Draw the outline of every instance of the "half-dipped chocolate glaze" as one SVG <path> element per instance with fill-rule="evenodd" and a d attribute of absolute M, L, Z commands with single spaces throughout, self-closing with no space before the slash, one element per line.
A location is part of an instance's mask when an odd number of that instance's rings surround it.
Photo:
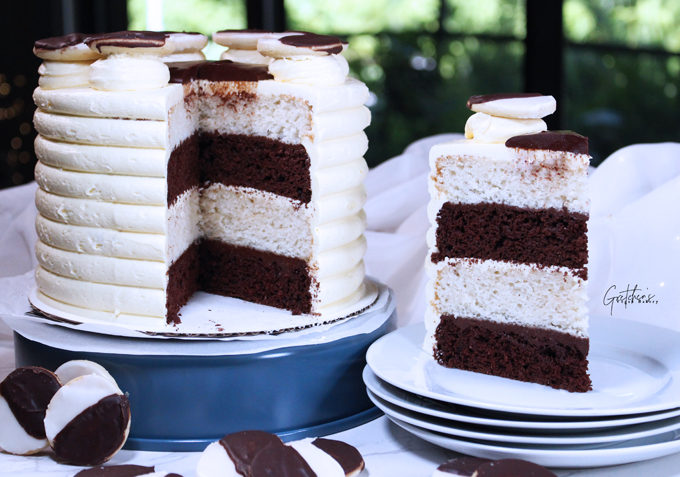
<path fill-rule="evenodd" d="M 51 444 L 55 454 L 55 459 L 60 462 L 74 465 L 89 466 L 99 465 L 111 458 L 123 445 L 127 437 L 127 430 L 130 417 L 129 401 L 126 396 L 119 394 L 113 394 L 103 398 L 99 401 L 86 409 L 68 423 L 55 437 Z"/>
<path fill-rule="evenodd" d="M 273 75 L 269 74 L 267 66 L 236 63 L 230 60 L 223 60 L 219 61 L 194 61 L 186 62 L 168 63 L 168 67 L 170 72 L 170 83 L 178 83 L 185 84 L 195 80 L 202 79 L 216 82 L 227 81 L 234 81 L 255 82 L 264 80 L 273 79 Z"/>
<path fill-rule="evenodd" d="M 340 441 L 321 438 L 317 438 L 311 443 L 316 447 L 328 454 L 339 463 L 346 475 L 363 469 L 365 464 L 363 458 L 357 449 L 350 445 Z"/>
<path fill-rule="evenodd" d="M 270 445 L 257 454 L 251 465 L 251 472 L 247 477 L 317 477 L 315 473 L 303 457 L 292 447 L 284 445 Z"/>
<path fill-rule="evenodd" d="M 470 109 L 472 105 L 486 103 L 488 102 L 506 99 L 524 98 L 533 97 L 544 96 L 538 93 L 495 93 L 497 94 L 479 95 L 471 96 L 467 102 L 467 108 Z"/>
<path fill-rule="evenodd" d="M 283 44 L 296 47 L 307 48 L 317 51 L 321 51 L 330 54 L 340 54 L 343 50 L 343 43 L 338 37 L 326 35 L 320 35 L 312 33 L 304 32 L 302 34 L 298 34 L 282 37 L 279 41 Z"/>
<path fill-rule="evenodd" d="M 58 50 L 83 43 L 88 39 L 95 35 L 87 35 L 79 33 L 73 33 L 64 36 L 48 38 L 39 40 L 34 43 L 34 47 L 37 49 L 52 50 Z"/>
<path fill-rule="evenodd" d="M 477 468 L 486 463 L 491 461 L 488 459 L 473 457 L 463 457 L 461 458 L 456 458 L 448 461 L 440 465 L 437 470 L 441 472 L 451 474 L 455 476 L 471 477 L 477 469 Z"/>
<path fill-rule="evenodd" d="M 519 459 L 501 459 L 503 460 L 492 461 L 482 465 L 478 468 L 475 477 L 556 477 L 556 475 L 547 469 L 537 464 Z"/>
<path fill-rule="evenodd" d="M 137 465 L 129 465 L 98 466 L 89 469 L 85 469 L 77 473 L 74 477 L 135 477 L 150 474 L 155 472 L 155 468 L 153 466 L 149 467 Z"/>
<path fill-rule="evenodd" d="M 285 446 L 280 438 L 275 435 L 262 431 L 242 431 L 227 435 L 219 441 L 234 464 L 236 470 L 240 475 L 247 476 L 251 476 L 251 468 L 253 461 L 259 453 L 269 446 Z"/>
<path fill-rule="evenodd" d="M 151 48 L 164 46 L 168 35 L 160 32 L 146 31 L 120 31 L 116 32 L 96 35 L 85 40 L 85 43 L 89 46 L 96 41 L 98 51 L 101 52 L 101 48 L 106 46 L 111 47 L 134 48 Z"/>
<path fill-rule="evenodd" d="M 45 369 L 38 367 L 20 367 L 9 374 L 0 384 L 0 394 L 6 401 L 10 409 L 18 422 L 29 435 L 37 439 L 45 439 L 44 419 L 47 407 L 53 396 L 62 385 L 55 374 Z"/>
<path fill-rule="evenodd" d="M 505 144 L 508 148 L 530 149 L 560 151 L 569 152 L 576 154 L 588 154 L 588 138 L 580 135 L 572 131 L 545 131 L 537 133 L 527 134 L 512 137 L 507 140 Z"/>

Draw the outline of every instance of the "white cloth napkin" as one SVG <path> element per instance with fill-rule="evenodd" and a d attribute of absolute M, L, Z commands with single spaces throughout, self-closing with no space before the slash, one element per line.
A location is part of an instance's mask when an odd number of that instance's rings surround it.
<path fill-rule="evenodd" d="M 591 215 L 589 225 L 590 255 L 589 276 L 590 314 L 608 315 L 636 320 L 680 330 L 680 214 L 677 209 L 680 205 L 680 143 L 629 146 L 613 154 L 593 172 L 590 179 Z M 366 180 L 369 199 L 365 207 L 368 217 L 366 266 L 368 273 L 394 289 L 397 297 L 400 326 L 422 321 L 425 307 L 425 281 L 424 262 L 427 250 L 425 236 L 429 226 L 426 209 L 429 198 L 427 186 L 429 148 L 435 144 L 463 137 L 449 134 L 425 138 L 412 144 L 400 155 L 371 170 Z M 36 264 L 33 248 L 36 238 L 33 224 L 36 212 L 32 199 L 37 185 L 31 184 L 0 191 L 0 314 L 13 314 L 26 306 L 14 299 L 19 291 L 33 285 L 32 271 Z M 637 286 L 635 295 L 648 303 L 630 302 L 624 303 L 625 289 L 633 290 Z M 8 329 L 0 321 L 0 334 L 9 334 Z"/>

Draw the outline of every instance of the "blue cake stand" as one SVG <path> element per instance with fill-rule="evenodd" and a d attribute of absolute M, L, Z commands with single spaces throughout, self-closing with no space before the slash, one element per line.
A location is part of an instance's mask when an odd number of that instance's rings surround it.
<path fill-rule="evenodd" d="M 371 343 L 394 328 L 396 320 L 395 299 L 390 289 L 383 288 L 376 304 L 361 314 L 324 331 L 313 344 L 297 345 L 283 334 L 280 346 L 267 341 L 265 351 L 257 352 L 257 343 L 249 342 L 249 353 L 238 352 L 244 341 L 189 341 L 174 339 L 125 338 L 94 334 L 53 325 L 29 321 L 8 323 L 13 327 L 17 366 L 40 366 L 53 370 L 66 361 L 77 359 L 91 360 L 105 367 L 129 397 L 132 416 L 130 433 L 125 448 L 155 451 L 200 451 L 226 434 L 242 430 L 257 429 L 275 433 L 287 440 L 332 434 L 360 425 L 381 415 L 368 398 L 362 378 L 366 352 Z"/>

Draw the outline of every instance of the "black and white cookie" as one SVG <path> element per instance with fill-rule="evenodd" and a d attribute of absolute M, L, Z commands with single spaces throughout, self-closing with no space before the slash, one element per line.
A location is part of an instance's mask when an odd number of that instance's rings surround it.
<path fill-rule="evenodd" d="M 9 374 L 0 384 L 0 447 L 11 454 L 26 455 L 36 453 L 48 446 L 44 424 L 44 419 L 49 402 L 62 385 L 54 373 L 45 369 L 36 367 L 20 367 Z"/>
<path fill-rule="evenodd" d="M 344 443 L 327 439 L 305 439 L 285 444 L 275 435 L 260 431 L 243 431 L 226 436 L 218 442 L 211 444 L 204 452 L 199 461 L 196 471 L 196 477 L 240 476 L 261 477 L 277 475 L 331 477 L 346 477 L 358 475 L 364 469 L 364 462 L 359 452 L 353 447 Z"/>
<path fill-rule="evenodd" d="M 174 473 L 170 473 L 162 471 L 155 471 L 155 467 L 148 467 L 136 465 L 114 465 L 112 466 L 99 466 L 83 470 L 77 473 L 74 477 L 152 477 L 182 477 L 181 475 Z"/>
<path fill-rule="evenodd" d="M 287 35 L 276 38 L 263 38 L 257 41 L 257 50 L 262 55 L 274 58 L 288 58 L 298 56 L 321 56 L 336 55 L 342 53 L 348 44 L 342 41 L 338 37 L 304 32 L 289 32 Z"/>
<path fill-rule="evenodd" d="M 66 384 L 72 380 L 85 375 L 95 374 L 108 380 L 117 386 L 117 385 L 114 379 L 103 366 L 91 361 L 85 360 L 73 360 L 65 363 L 56 369 L 55 373 L 63 385 Z"/>
<path fill-rule="evenodd" d="M 488 459 L 473 457 L 463 457 L 450 460 L 439 466 L 434 472 L 432 477 L 450 477 L 454 476 L 467 477 L 471 477 L 480 466 L 492 461 Z"/>
<path fill-rule="evenodd" d="M 73 33 L 59 37 L 54 37 L 36 41 L 34 45 L 33 51 L 35 55 L 44 60 L 68 62 L 90 61 L 102 58 L 101 54 L 91 50 L 86 41 L 97 35 L 86 35 L 78 33 Z"/>
<path fill-rule="evenodd" d="M 491 461 L 481 465 L 474 473 L 472 477 L 557 477 L 554 473 L 539 465 L 528 461 L 517 459 L 503 459 L 495 461 Z"/>
<path fill-rule="evenodd" d="M 91 374 L 74 378 L 57 391 L 49 404 L 45 417 L 45 426 L 46 436 L 55 454 L 55 460 L 64 463 L 86 466 L 98 465 L 107 461 L 121 448 L 127 439 L 130 423 L 130 412 L 128 399 L 112 381 L 96 374 Z"/>

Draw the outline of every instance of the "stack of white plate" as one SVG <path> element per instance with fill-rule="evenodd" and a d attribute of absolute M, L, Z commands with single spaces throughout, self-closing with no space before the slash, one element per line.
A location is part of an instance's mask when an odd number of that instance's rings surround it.
<path fill-rule="evenodd" d="M 630 463 L 664 456 L 680 451 L 680 333 L 641 323 L 606 317 L 591 317 L 589 367 L 594 390 L 586 393 L 573 393 L 544 386 L 443 367 L 437 364 L 422 348 L 425 332 L 423 323 L 400 329 L 376 341 L 369 350 L 363 376 L 371 399 L 396 424 L 427 441 L 464 454 L 494 459 L 507 458 L 525 459 L 549 467 L 594 467 Z"/>

